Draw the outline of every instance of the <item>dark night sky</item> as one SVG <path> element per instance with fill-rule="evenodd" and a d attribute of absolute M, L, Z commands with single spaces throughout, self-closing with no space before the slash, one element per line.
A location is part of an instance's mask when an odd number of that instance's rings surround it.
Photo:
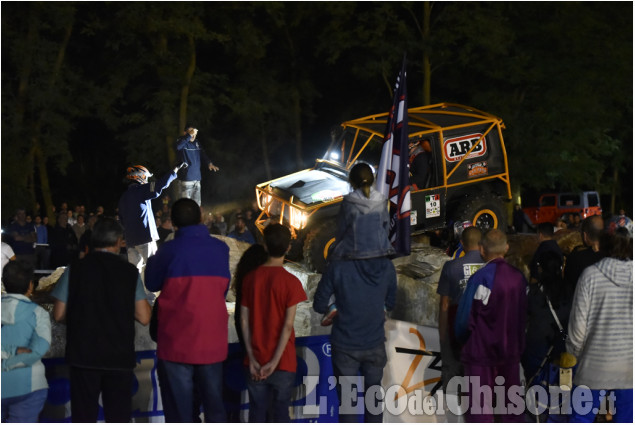
<path fill-rule="evenodd" d="M 331 128 L 343 121 L 388 110 L 392 101 L 388 86 L 393 87 L 404 51 L 409 55 L 409 106 L 422 105 L 421 57 L 426 48 L 432 59 L 432 102 L 460 102 L 501 116 L 507 125 L 506 138 L 513 178 L 528 193 L 564 188 L 578 179 L 593 186 L 594 177 L 562 173 L 551 180 L 534 181 L 578 156 L 573 166 L 584 172 L 596 166 L 586 156 L 608 165 L 613 162 L 593 150 L 595 142 L 588 134 L 606 127 L 612 137 L 626 143 L 625 156 L 632 160 L 632 4 L 588 2 L 490 3 L 460 2 L 433 2 L 431 40 L 423 44 L 413 19 L 422 16 L 423 2 L 232 3 L 228 2 L 162 3 L 147 4 L 122 2 L 58 3 L 2 2 L 3 131 L 2 149 L 6 162 L 11 156 L 9 140 L 23 140 L 16 136 L 30 130 L 41 106 L 52 100 L 33 97 L 27 107 L 32 119 L 18 130 L 9 125 L 25 49 L 25 37 L 36 4 L 43 9 L 40 23 L 50 19 L 50 26 L 40 26 L 40 56 L 53 58 L 62 33 L 65 6 L 76 7 L 75 21 L 65 60 L 69 72 L 58 98 L 70 93 L 73 105 L 55 104 L 60 116 L 69 120 L 70 132 L 64 136 L 73 159 L 63 171 L 52 158 L 48 163 L 54 202 L 86 203 L 92 209 L 100 203 L 112 209 L 124 187 L 125 166 L 140 162 L 162 175 L 169 167 L 163 153 L 166 134 L 174 140 L 179 134 L 176 124 L 166 132 L 160 105 L 170 103 L 172 119 L 177 118 L 180 86 L 171 70 L 183 69 L 187 63 L 186 42 L 177 29 L 194 20 L 225 39 L 197 39 L 197 68 L 188 106 L 188 120 L 196 121 L 207 151 L 222 171 L 203 178 L 204 200 L 208 205 L 252 198 L 254 185 L 267 179 L 260 151 L 259 131 L 251 127 L 254 113 L 231 114 L 232 103 L 240 99 L 240 90 L 247 90 L 249 101 L 270 108 L 265 122 L 273 178 L 297 170 L 291 102 L 293 83 L 299 88 L 302 106 L 302 161 L 308 168 L 327 148 Z M 159 31 L 147 32 L 151 28 L 162 28 L 168 36 L 169 58 L 163 62 L 154 57 Z M 34 92 L 38 90 L 38 78 L 50 72 L 50 64 L 34 62 L 31 80 Z M 116 86 L 125 80 L 121 96 L 110 105 L 99 90 Z M 630 185 L 622 190 L 627 203 L 632 205 L 632 164 L 622 171 Z M 11 166 L 3 160 L 3 182 L 12 180 Z M 539 162 L 531 145 L 544 142 Z M 612 177 L 608 168 L 599 180 L 603 184 Z M 624 121 L 610 120 L 627 108 Z M 283 6 L 271 14 L 270 6 Z"/>

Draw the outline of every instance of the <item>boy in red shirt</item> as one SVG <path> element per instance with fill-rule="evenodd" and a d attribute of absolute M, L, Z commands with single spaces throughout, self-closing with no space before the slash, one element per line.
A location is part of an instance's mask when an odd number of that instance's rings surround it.
<path fill-rule="evenodd" d="M 300 281 L 283 267 L 284 257 L 288 249 L 291 235 L 289 229 L 275 222 L 266 227 L 264 233 L 265 245 L 270 258 L 264 264 L 246 276 L 243 283 L 243 297 L 241 303 L 241 324 L 247 353 L 245 364 L 249 367 L 247 381 L 250 402 L 249 415 L 249 422 L 290 422 L 289 407 L 294 386 L 297 365 L 294 330 L 293 326 L 298 303 L 308 300 Z"/>

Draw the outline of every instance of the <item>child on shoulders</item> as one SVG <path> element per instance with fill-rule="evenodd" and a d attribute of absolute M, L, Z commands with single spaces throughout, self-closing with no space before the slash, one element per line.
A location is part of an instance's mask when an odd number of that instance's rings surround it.
<path fill-rule="evenodd" d="M 390 220 L 389 215 L 387 198 L 373 187 L 374 177 L 371 167 L 365 163 L 359 163 L 352 168 L 349 174 L 349 181 L 354 192 L 344 196 L 338 217 L 336 239 L 334 249 L 327 260 L 331 261 L 365 259 L 394 255 L 395 251 L 388 237 Z M 322 326 L 329 326 L 338 312 L 332 296 L 332 302 L 322 321 Z"/>

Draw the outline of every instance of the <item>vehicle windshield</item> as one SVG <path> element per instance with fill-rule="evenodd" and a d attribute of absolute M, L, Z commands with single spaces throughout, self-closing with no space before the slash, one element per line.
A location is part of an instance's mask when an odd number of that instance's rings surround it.
<path fill-rule="evenodd" d="M 322 160 L 318 162 L 318 167 L 324 171 L 333 170 L 345 170 L 346 175 L 352 166 L 359 162 L 366 162 L 376 170 L 380 161 L 382 146 L 382 139 L 369 133 L 352 128 L 347 128 L 334 135 L 334 140 L 329 147 Z M 364 146 L 368 140 L 368 145 Z"/>
<path fill-rule="evenodd" d="M 560 196 L 560 206 L 563 207 L 568 207 L 579 206 L 580 204 L 580 196 L 577 194 L 564 194 Z"/>
<path fill-rule="evenodd" d="M 599 198 L 596 193 L 592 193 L 588 195 L 588 201 L 589 207 L 598 207 L 600 206 L 600 202 Z"/>
<path fill-rule="evenodd" d="M 340 162 L 334 161 L 326 162 L 318 161 L 316 165 L 316 169 L 326 172 L 340 178 L 344 180 L 348 180 L 348 172 Z"/>

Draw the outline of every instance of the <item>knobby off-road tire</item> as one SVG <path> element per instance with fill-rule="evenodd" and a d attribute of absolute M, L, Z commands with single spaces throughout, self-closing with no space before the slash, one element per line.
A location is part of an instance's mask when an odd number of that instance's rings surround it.
<path fill-rule="evenodd" d="M 302 261 L 303 257 L 304 243 L 304 239 L 292 239 L 290 243 L 290 248 L 286 256 L 286 258 L 292 261 L 297 262 Z"/>
<path fill-rule="evenodd" d="M 335 220 L 327 220 L 316 227 L 307 234 L 304 245 L 304 258 L 306 266 L 309 270 L 322 273 L 326 270 L 326 258 L 333 247 L 336 231 L 336 224 Z"/>
<path fill-rule="evenodd" d="M 457 209 L 455 217 L 456 221 L 470 221 L 474 226 L 479 228 L 484 231 L 496 228 L 506 232 L 507 230 L 507 218 L 502 200 L 492 195 L 477 195 L 467 199 L 461 203 Z"/>

